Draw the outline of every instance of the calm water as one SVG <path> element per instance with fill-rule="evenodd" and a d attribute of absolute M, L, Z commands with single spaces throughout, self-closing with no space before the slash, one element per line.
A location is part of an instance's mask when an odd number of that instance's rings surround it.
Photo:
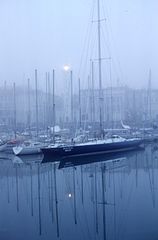
<path fill-rule="evenodd" d="M 74 159 L 75 165 L 69 160 L 58 163 L 41 163 L 41 157 L 27 158 L 13 158 L 1 157 L 0 166 L 0 239 L 5 240 L 40 240 L 60 239 L 67 240 L 89 240 L 93 239 L 120 240 L 146 240 L 150 239 L 154 240 L 158 239 L 158 145 L 153 145 L 141 151 L 119 154 L 112 157 L 104 156 L 93 157 L 78 159 Z M 90 165 L 89 161 L 93 161 Z"/>

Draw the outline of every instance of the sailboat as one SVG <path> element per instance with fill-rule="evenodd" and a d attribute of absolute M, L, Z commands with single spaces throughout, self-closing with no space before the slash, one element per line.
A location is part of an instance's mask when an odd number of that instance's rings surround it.
<path fill-rule="evenodd" d="M 53 145 L 42 148 L 41 149 L 43 153 L 45 158 L 61 157 L 87 155 L 93 155 L 107 153 L 111 153 L 118 152 L 127 151 L 138 148 L 143 142 L 142 140 L 138 138 L 126 139 L 116 135 L 115 135 L 110 138 L 105 140 L 97 140 L 91 141 L 84 143 L 73 144 L 67 145 L 62 144 L 57 146 L 58 145 Z"/>
<path fill-rule="evenodd" d="M 112 137 L 107 139 L 103 139 L 103 131 L 104 133 L 103 126 L 103 116 L 102 112 L 103 104 L 103 99 L 102 78 L 102 65 L 101 60 L 102 62 L 101 47 L 101 30 L 100 21 L 101 23 L 100 14 L 100 0 L 97 0 L 97 9 L 98 17 L 97 21 L 98 25 L 98 67 L 99 89 L 99 109 L 100 129 L 100 133 L 101 139 L 97 140 L 97 139 L 83 143 L 75 143 L 73 139 L 72 140 L 71 144 L 67 145 L 68 144 L 60 144 L 56 145 L 56 144 L 41 148 L 45 158 L 60 157 L 74 156 L 85 155 L 91 155 L 103 153 L 110 153 L 129 150 L 134 149 L 141 145 L 143 142 L 140 138 L 136 138 L 126 139 L 121 137 L 117 135 L 113 135 Z"/>
<path fill-rule="evenodd" d="M 40 154 L 41 152 L 41 148 L 43 145 L 43 144 L 39 142 L 38 142 L 29 141 L 25 142 L 22 144 L 18 146 L 13 147 L 13 151 L 15 155 L 25 155 Z"/>

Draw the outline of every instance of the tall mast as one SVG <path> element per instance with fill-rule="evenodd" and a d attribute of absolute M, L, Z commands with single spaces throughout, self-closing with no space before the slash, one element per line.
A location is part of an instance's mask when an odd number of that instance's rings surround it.
<path fill-rule="evenodd" d="M 90 82 L 91 78 L 90 80 L 90 75 L 88 75 L 88 104 L 89 112 L 88 116 L 89 114 L 88 119 L 88 121 L 91 125 L 92 123 L 92 99 L 91 96 L 92 98 L 91 93 L 91 80 Z"/>
<path fill-rule="evenodd" d="M 53 143 L 55 143 L 55 71 L 53 68 Z"/>
<path fill-rule="evenodd" d="M 50 103 L 51 105 L 51 100 L 50 93 L 51 95 L 50 90 L 50 74 L 48 71 L 47 75 L 48 73 L 47 77 L 48 75 L 48 124 L 51 128 L 51 108 Z"/>
<path fill-rule="evenodd" d="M 98 70 L 99 74 L 99 109 L 100 125 L 100 133 L 102 133 L 102 126 L 103 128 L 102 123 L 103 119 L 102 118 L 102 103 L 103 99 L 102 86 L 102 64 L 101 60 L 102 62 L 101 49 L 101 31 L 100 20 L 101 22 L 100 17 L 100 0 L 98 0 L 98 5 L 97 3 L 98 7 L 98 62 L 99 72 Z"/>
<path fill-rule="evenodd" d="M 149 71 L 149 76 L 148 89 L 148 100 L 149 98 L 148 105 L 148 109 L 150 124 L 151 122 L 151 115 L 152 117 L 151 110 L 151 68 Z"/>
<path fill-rule="evenodd" d="M 81 130 L 81 89 L 80 82 L 80 78 L 78 79 L 79 85 L 79 126 Z"/>
<path fill-rule="evenodd" d="M 39 127 L 38 116 L 38 97 L 37 82 L 37 69 L 35 69 L 35 85 L 36 99 L 36 134 L 38 138 Z"/>
<path fill-rule="evenodd" d="M 94 93 L 94 63 L 92 60 L 92 123 L 93 129 L 94 131 L 95 119 L 95 108 Z"/>
<path fill-rule="evenodd" d="M 7 115 L 8 109 L 7 95 L 7 84 L 5 80 L 4 85 L 4 96 L 3 107 L 5 111 L 5 122 L 8 126 L 9 121 L 8 120 L 8 113 Z"/>
<path fill-rule="evenodd" d="M 16 134 L 17 136 L 16 131 L 16 126 L 17 128 L 16 123 L 16 96 L 15 87 L 15 83 L 14 81 L 13 88 L 13 95 L 14 101 L 13 99 L 14 103 L 14 134 L 16 139 Z"/>
<path fill-rule="evenodd" d="M 45 127 L 47 134 L 48 137 L 48 128 L 47 130 L 48 124 L 48 85 L 47 72 L 46 73 L 45 77 L 46 75 L 46 88 L 45 103 Z"/>
<path fill-rule="evenodd" d="M 71 121 L 73 124 L 73 86 L 72 73 L 72 69 L 70 72 L 70 79 L 71 93 Z"/>
<path fill-rule="evenodd" d="M 112 126 L 111 127 L 113 130 L 114 126 L 114 122 L 113 109 L 113 88 L 112 79 L 111 66 L 111 57 L 110 60 L 110 82 L 111 86 L 110 89 L 111 101 L 111 105 L 110 103 L 111 107 L 111 120 Z"/>
<path fill-rule="evenodd" d="M 30 80 L 28 77 L 28 123 L 29 135 L 31 135 L 31 117 L 30 104 Z"/>

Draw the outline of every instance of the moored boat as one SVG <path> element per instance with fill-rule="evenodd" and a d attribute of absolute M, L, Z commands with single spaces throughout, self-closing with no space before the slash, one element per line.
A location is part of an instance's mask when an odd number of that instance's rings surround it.
<path fill-rule="evenodd" d="M 24 144 L 17 146 L 13 147 L 13 151 L 15 155 L 28 155 L 37 154 L 41 153 L 41 148 L 43 145 L 41 143 L 37 142 L 25 142 Z"/>
<path fill-rule="evenodd" d="M 7 142 L 5 147 L 4 150 L 6 153 L 13 153 L 13 147 L 14 147 L 22 143 L 22 141 L 17 139 L 14 139 L 10 140 Z"/>
<path fill-rule="evenodd" d="M 75 143 L 68 145 L 64 144 L 58 145 L 52 145 L 47 147 L 41 148 L 45 158 L 62 157 L 72 156 L 88 155 L 92 155 L 106 153 L 110 153 L 123 151 L 127 151 L 139 147 L 143 142 L 141 139 L 137 138 L 126 139 L 116 135 L 114 135 L 114 136 L 108 139 L 104 140 L 96 140 L 84 143 L 80 143 L 76 144 Z"/>

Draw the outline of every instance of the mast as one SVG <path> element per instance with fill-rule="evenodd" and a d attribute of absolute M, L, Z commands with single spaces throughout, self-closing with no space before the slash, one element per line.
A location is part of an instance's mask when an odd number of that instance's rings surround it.
<path fill-rule="evenodd" d="M 92 119 L 93 129 L 94 131 L 95 119 L 95 108 L 94 93 L 94 63 L 92 60 L 92 67 L 91 65 L 92 69 Z"/>
<path fill-rule="evenodd" d="M 46 73 L 45 77 L 46 75 L 46 88 L 45 103 L 45 127 L 47 135 L 48 137 L 48 85 L 47 72 Z"/>
<path fill-rule="evenodd" d="M 102 115 L 102 104 L 103 100 L 102 83 L 102 64 L 101 60 L 102 62 L 101 47 L 101 30 L 100 21 L 101 23 L 100 16 L 100 0 L 98 0 L 98 5 L 97 3 L 98 7 L 98 62 L 99 72 L 98 70 L 99 76 L 99 111 L 100 129 L 100 133 L 102 136 L 103 125 L 102 127 L 103 123 L 101 122 L 103 122 Z"/>
<path fill-rule="evenodd" d="M 16 123 L 16 98 L 15 85 L 15 81 L 13 84 L 13 95 L 14 101 L 13 99 L 14 103 L 14 134 L 16 139 L 16 134 L 17 136 L 16 131 L 16 126 L 17 128 Z"/>
<path fill-rule="evenodd" d="M 35 69 L 35 85 L 36 99 L 36 134 L 38 138 L 39 129 L 38 114 L 38 97 L 37 82 L 37 69 Z"/>
<path fill-rule="evenodd" d="M 151 68 L 149 71 L 149 75 L 148 88 L 148 115 L 150 123 L 151 123 Z"/>
<path fill-rule="evenodd" d="M 117 221 L 116 216 L 116 194 L 115 179 L 115 175 L 114 162 L 113 163 L 113 193 L 114 197 L 113 195 L 114 199 L 114 239 L 116 240 L 116 230 L 117 222 L 116 219 Z M 110 172 L 109 173 L 110 175 Z"/>
<path fill-rule="evenodd" d="M 82 119 L 81 118 L 81 89 L 80 82 L 80 78 L 78 79 L 79 87 L 79 127 L 81 130 L 81 123 Z"/>
<path fill-rule="evenodd" d="M 53 68 L 53 143 L 55 143 L 55 71 Z"/>
<path fill-rule="evenodd" d="M 89 114 L 88 119 L 88 125 L 90 123 L 91 126 L 92 124 L 92 102 L 91 87 L 91 80 L 90 82 L 91 78 L 90 80 L 90 75 L 88 75 L 88 99 L 89 97 L 88 104 L 88 109 L 89 107 L 88 116 Z"/>
<path fill-rule="evenodd" d="M 8 113 L 8 108 L 7 95 L 7 84 L 5 80 L 4 85 L 4 100 L 3 104 L 5 104 L 3 106 L 5 110 L 5 122 L 8 126 L 9 121 L 7 111 Z"/>
<path fill-rule="evenodd" d="M 30 104 L 30 80 L 28 77 L 28 123 L 29 135 L 31 135 L 31 117 Z"/>
<path fill-rule="evenodd" d="M 111 57 L 110 59 L 110 81 L 111 85 L 110 90 L 111 104 L 110 103 L 111 107 L 111 121 L 112 125 L 111 128 L 113 129 L 114 128 L 114 124 L 113 111 L 113 88 L 112 79 L 111 66 Z"/>
<path fill-rule="evenodd" d="M 73 124 L 73 84 L 72 73 L 72 69 L 70 72 L 70 80 L 71 94 L 71 121 Z"/>
<path fill-rule="evenodd" d="M 50 103 L 51 105 L 51 99 L 50 94 L 51 96 L 50 89 L 50 74 L 48 71 L 47 75 L 48 73 L 48 126 L 51 127 L 51 108 Z"/>

